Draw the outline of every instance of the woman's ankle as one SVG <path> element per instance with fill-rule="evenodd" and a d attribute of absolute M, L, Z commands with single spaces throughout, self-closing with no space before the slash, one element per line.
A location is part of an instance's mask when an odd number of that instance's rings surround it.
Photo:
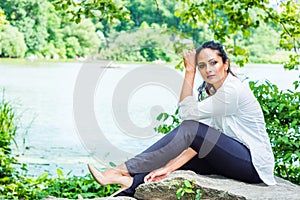
<path fill-rule="evenodd" d="M 125 164 L 120 164 L 122 165 L 119 165 L 115 167 L 111 168 L 101 172 L 103 174 L 101 175 L 113 177 L 114 176 L 126 176 L 131 177 L 131 176 Z"/>
<path fill-rule="evenodd" d="M 123 162 L 122 164 L 115 167 L 115 169 L 119 171 L 123 176 L 127 176 L 131 177 L 131 176 L 125 164 Z"/>

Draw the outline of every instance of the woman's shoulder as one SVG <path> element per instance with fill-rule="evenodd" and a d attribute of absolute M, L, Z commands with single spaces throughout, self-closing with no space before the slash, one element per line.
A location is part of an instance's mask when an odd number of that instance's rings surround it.
<path fill-rule="evenodd" d="M 240 79 L 236 76 L 233 75 L 229 73 L 225 81 L 224 88 L 226 90 L 233 90 L 231 89 L 237 90 L 241 89 L 245 86 L 244 85 Z"/>
<path fill-rule="evenodd" d="M 250 88 L 248 83 L 245 81 L 240 80 L 240 78 L 231 74 L 229 74 L 225 82 L 223 90 L 227 96 L 234 96 L 238 97 L 239 95 L 239 98 L 243 97 L 247 98 L 250 96 L 252 96 L 252 92 Z"/>

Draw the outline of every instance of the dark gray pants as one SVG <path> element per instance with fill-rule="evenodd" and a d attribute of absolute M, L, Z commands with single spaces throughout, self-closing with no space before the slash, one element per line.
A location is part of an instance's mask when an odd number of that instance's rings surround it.
<path fill-rule="evenodd" d="M 257 183 L 262 182 L 253 166 L 249 149 L 237 141 L 214 129 L 202 123 L 188 120 L 189 121 L 184 121 L 176 128 L 155 143 L 146 150 L 127 161 L 125 163 L 129 172 L 134 179 L 133 185 L 127 190 L 119 194 L 119 196 L 125 195 L 129 196 L 133 195 L 136 187 L 143 182 L 144 177 L 150 172 L 165 165 L 172 159 L 176 157 L 189 147 L 199 153 L 179 169 L 191 170 L 199 174 L 216 174 L 250 183 Z"/>

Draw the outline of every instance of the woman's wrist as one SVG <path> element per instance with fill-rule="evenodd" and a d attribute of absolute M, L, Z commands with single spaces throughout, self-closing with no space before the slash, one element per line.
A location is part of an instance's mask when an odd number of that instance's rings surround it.
<path fill-rule="evenodd" d="M 194 76 L 196 72 L 196 70 L 194 69 L 186 69 L 185 72 L 186 75 L 193 75 Z"/>
<path fill-rule="evenodd" d="M 163 167 L 165 170 L 166 171 L 169 173 L 171 173 L 177 169 L 173 168 L 175 167 L 173 162 L 171 162 L 168 166 L 168 164 Z"/>
<path fill-rule="evenodd" d="M 185 77 L 184 77 L 186 84 L 187 82 L 190 87 L 191 85 L 191 90 L 194 84 L 195 74 L 196 73 L 191 72 L 187 72 L 187 70 L 185 73 Z"/>
<path fill-rule="evenodd" d="M 164 167 L 163 167 L 165 172 L 167 173 L 165 174 L 171 174 L 169 173 L 173 172 L 171 168 L 169 167 L 171 166 L 166 166 Z"/>

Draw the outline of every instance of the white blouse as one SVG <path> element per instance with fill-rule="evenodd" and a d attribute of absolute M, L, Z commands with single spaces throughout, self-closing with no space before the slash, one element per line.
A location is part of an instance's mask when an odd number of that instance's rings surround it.
<path fill-rule="evenodd" d="M 196 101 L 193 96 L 188 96 L 179 103 L 179 114 L 182 120 L 196 120 L 206 124 L 209 126 L 214 128 L 245 145 L 250 151 L 253 164 L 259 176 L 264 183 L 268 185 L 272 185 L 276 184 L 273 173 L 274 167 L 274 158 L 268 136 L 265 127 L 264 117 L 260 105 L 247 84 L 242 83 L 240 80 L 229 73 L 222 85 L 213 96 L 211 96 L 200 102 Z"/>

